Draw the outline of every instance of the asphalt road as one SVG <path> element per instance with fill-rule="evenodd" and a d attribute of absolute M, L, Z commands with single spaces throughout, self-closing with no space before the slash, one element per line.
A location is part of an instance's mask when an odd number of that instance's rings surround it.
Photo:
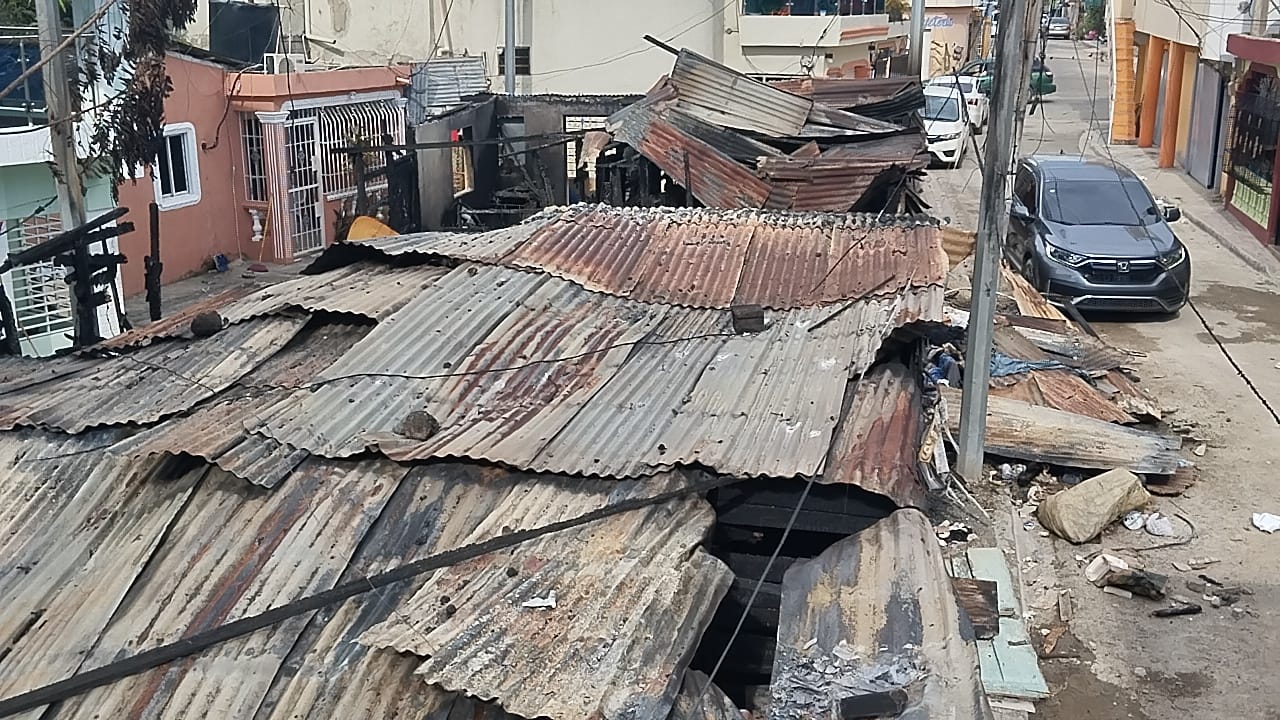
<path fill-rule="evenodd" d="M 1280 424 L 1266 405 L 1280 409 L 1280 286 L 1186 219 L 1173 225 L 1193 258 L 1192 308 L 1172 318 L 1114 316 L 1095 318 L 1095 326 L 1111 343 L 1146 354 L 1136 367 L 1144 387 L 1175 409 L 1170 419 L 1191 426 L 1205 445 L 1203 456 L 1186 455 L 1199 467 L 1199 482 L 1179 498 L 1157 498 L 1153 506 L 1166 514 L 1181 514 L 1195 525 L 1195 537 L 1186 544 L 1128 554 L 1151 570 L 1170 575 L 1170 591 L 1198 599 L 1184 584 L 1198 573 L 1179 571 L 1172 563 L 1205 556 L 1221 560 L 1200 571 L 1223 583 L 1244 585 L 1252 591 L 1233 608 L 1213 608 L 1205 601 L 1202 615 L 1165 619 L 1150 617 L 1155 601 L 1108 596 L 1083 580 L 1080 559 L 1104 548 L 1153 546 L 1161 541 L 1140 531 L 1109 530 L 1100 543 L 1077 547 L 1022 529 L 1019 517 L 1014 530 L 1031 561 L 1024 565 L 1024 588 L 1034 610 L 1033 625 L 1049 622 L 1057 611 L 1035 609 L 1035 599 L 1070 589 L 1076 613 L 1062 647 L 1072 656 L 1041 662 L 1055 695 L 1040 705 L 1037 716 L 1054 720 L 1154 720 L 1221 717 L 1280 720 L 1280 699 L 1268 681 L 1280 672 L 1280 533 L 1270 536 L 1251 527 L 1252 512 L 1280 513 Z M 1170 197 L 1209 226 L 1225 228 L 1242 247 L 1253 241 L 1238 235 L 1214 198 L 1176 169 L 1156 170 L 1153 151 L 1103 146 L 1108 120 L 1109 63 L 1091 44 L 1053 41 L 1047 59 L 1059 89 L 1027 123 L 1019 153 L 1085 153 L 1128 163 L 1158 196 Z M 962 227 L 976 228 L 978 175 L 973 152 L 958 169 L 933 171 L 926 186 L 938 212 Z"/>

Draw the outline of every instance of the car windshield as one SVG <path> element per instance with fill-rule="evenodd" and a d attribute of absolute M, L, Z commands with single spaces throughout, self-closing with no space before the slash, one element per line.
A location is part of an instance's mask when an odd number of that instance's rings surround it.
<path fill-rule="evenodd" d="M 932 81 L 933 84 L 954 87 L 958 87 L 961 93 L 970 95 L 973 91 L 973 83 L 971 79 L 966 77 L 958 78 L 954 76 L 941 76 Z"/>
<path fill-rule="evenodd" d="M 1148 225 L 1157 222 L 1159 218 L 1155 203 L 1141 182 L 1133 179 L 1107 181 L 1085 180 L 1056 181 L 1046 184 L 1043 202 L 1043 214 L 1047 220 L 1067 225 L 1104 225 L 1135 226 Z"/>
<path fill-rule="evenodd" d="M 954 122 L 960 120 L 960 110 L 955 94 L 946 96 L 932 95 L 925 95 L 925 106 L 923 110 L 924 119 L 948 122 Z"/>

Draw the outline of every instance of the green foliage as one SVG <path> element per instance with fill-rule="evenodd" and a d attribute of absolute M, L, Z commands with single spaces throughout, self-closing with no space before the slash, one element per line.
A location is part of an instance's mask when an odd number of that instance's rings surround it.
<path fill-rule="evenodd" d="M 885 10 L 888 15 L 891 22 L 901 22 L 909 15 L 910 7 L 908 0 L 886 0 L 885 5 Z"/>
<path fill-rule="evenodd" d="M 1083 32 L 1094 31 L 1101 34 L 1105 32 L 1105 14 L 1103 6 L 1099 3 L 1088 7 L 1085 14 L 1081 28 Z"/>
<path fill-rule="evenodd" d="M 0 25 L 20 27 L 34 26 L 36 22 L 35 7 L 34 0 L 0 0 Z"/>

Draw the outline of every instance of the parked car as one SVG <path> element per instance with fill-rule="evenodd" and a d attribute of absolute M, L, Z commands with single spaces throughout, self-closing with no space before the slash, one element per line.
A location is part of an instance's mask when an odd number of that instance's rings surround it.
<path fill-rule="evenodd" d="M 1050 39 L 1069 39 L 1071 35 L 1071 24 L 1069 19 L 1065 17 L 1054 17 L 1049 19 L 1046 29 L 1046 36 Z"/>
<path fill-rule="evenodd" d="M 963 158 L 970 135 L 970 124 L 966 123 L 961 105 L 963 100 L 959 90 L 955 85 L 926 85 L 924 89 L 925 105 L 921 112 L 928 140 L 928 150 L 935 163 L 958 166 Z"/>
<path fill-rule="evenodd" d="M 988 122 L 989 110 L 989 98 L 978 90 L 978 78 L 972 76 L 952 75 L 939 75 L 929 80 L 928 85 L 948 86 L 958 88 L 966 103 L 965 111 L 969 119 L 972 131 L 976 135 L 980 135 Z"/>
<path fill-rule="evenodd" d="M 960 68 L 959 75 L 972 76 L 979 78 L 978 89 L 984 94 L 990 94 L 993 75 L 992 70 L 995 64 L 993 59 L 988 58 L 970 61 Z M 1040 59 L 1036 58 L 1032 62 L 1030 73 L 1030 89 L 1041 96 L 1055 93 L 1057 89 L 1054 80 L 1054 75 Z"/>
<path fill-rule="evenodd" d="M 1157 203 L 1140 179 L 1123 165 L 1062 155 L 1019 160 L 1014 180 L 1008 237 L 1005 248 L 1006 259 L 1038 290 L 1055 303 L 1070 303 L 1082 309 L 1174 313 L 1187 302 L 1191 276 L 1191 258 L 1168 224 L 1181 217 L 1178 208 Z"/>

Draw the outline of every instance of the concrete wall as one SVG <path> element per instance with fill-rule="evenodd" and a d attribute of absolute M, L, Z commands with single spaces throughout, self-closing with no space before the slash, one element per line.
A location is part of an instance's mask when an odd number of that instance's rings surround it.
<path fill-rule="evenodd" d="M 1159 0 L 1134 0 L 1133 17 L 1137 31 L 1195 47 L 1199 45 L 1199 39 L 1207 30 L 1205 18 L 1209 13 L 1209 0 L 1179 0 L 1178 4 L 1181 15 L 1168 4 Z"/>
<path fill-rule="evenodd" d="M 195 127 L 201 191 L 200 202 L 190 206 L 160 211 L 161 258 L 164 265 L 162 281 L 167 283 L 202 272 L 214 255 L 223 254 L 234 260 L 249 249 L 252 234 L 250 216 L 240 206 L 239 199 L 244 197 L 244 171 L 239 118 L 234 111 L 228 112 L 224 85 L 225 71 L 221 66 L 171 53 L 166 60 L 167 71 L 172 79 L 174 90 L 165 103 L 165 123 L 189 122 Z M 119 203 L 130 211 L 126 219 L 135 222 L 138 231 L 121 239 L 121 247 L 131 261 L 122 268 L 126 295 L 141 293 L 144 288 L 144 269 L 142 259 L 149 251 L 149 203 L 156 201 L 154 185 L 149 172 L 140 179 L 119 186 Z"/>

